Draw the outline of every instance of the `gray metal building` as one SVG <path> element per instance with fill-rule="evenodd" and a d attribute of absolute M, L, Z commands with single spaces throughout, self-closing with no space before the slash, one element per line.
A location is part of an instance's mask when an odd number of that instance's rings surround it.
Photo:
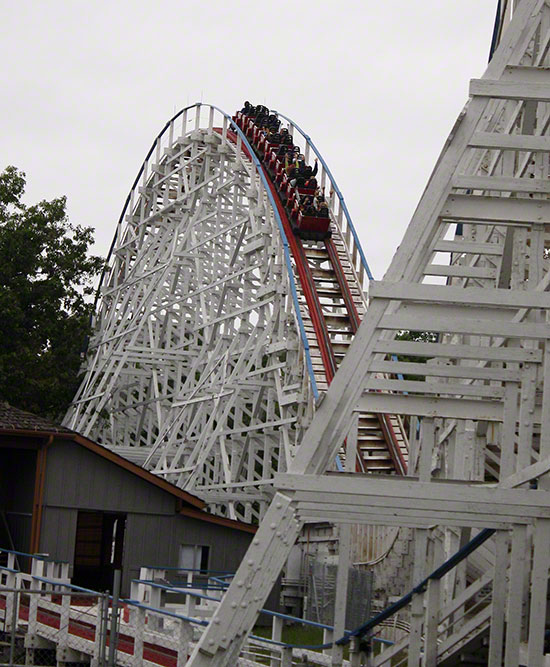
<path fill-rule="evenodd" d="M 5 404 L 0 404 L 0 547 L 28 553 L 47 553 L 54 559 L 69 561 L 74 583 L 94 589 L 110 588 L 114 569 L 121 567 L 123 575 L 123 594 L 128 594 L 130 580 L 138 576 L 140 565 L 154 565 L 235 571 L 255 531 L 252 525 L 207 514 L 202 501 L 81 435 Z"/>

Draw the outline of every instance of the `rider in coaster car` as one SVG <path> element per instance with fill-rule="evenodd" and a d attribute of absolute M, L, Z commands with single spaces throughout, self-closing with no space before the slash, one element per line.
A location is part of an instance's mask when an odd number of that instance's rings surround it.
<path fill-rule="evenodd" d="M 318 210 L 319 208 L 321 203 L 325 201 L 324 192 L 320 189 L 322 188 L 317 188 L 314 198 L 314 205 Z"/>
<path fill-rule="evenodd" d="M 299 161 L 300 161 L 299 169 L 300 175 L 304 177 L 306 180 L 315 177 L 318 171 L 318 163 L 316 158 L 315 162 L 315 167 L 313 168 L 310 166 L 305 164 L 305 159 L 303 159 L 303 155 L 300 155 Z"/>
<path fill-rule="evenodd" d="M 328 205 L 325 200 L 319 203 L 319 209 L 317 214 L 319 217 L 323 217 L 328 218 L 329 216 L 329 212 Z"/>
<path fill-rule="evenodd" d="M 292 152 L 292 148 L 283 142 L 283 138 L 280 134 L 280 145 L 278 149 L 277 150 L 277 156 L 279 157 L 283 157 L 287 155 L 287 153 Z"/>
<path fill-rule="evenodd" d="M 281 143 L 285 144 L 292 147 L 293 143 L 292 138 L 287 128 L 283 128 L 280 130 L 281 138 Z"/>
<path fill-rule="evenodd" d="M 254 108 L 249 101 L 245 101 L 243 108 L 241 109 L 241 113 L 245 114 L 246 115 L 251 115 L 252 112 Z"/>
<path fill-rule="evenodd" d="M 304 201 L 302 210 L 302 214 L 305 216 L 315 216 L 316 212 L 313 205 L 312 198 L 311 196 L 304 197 Z"/>
<path fill-rule="evenodd" d="M 288 154 L 285 158 L 285 169 L 288 177 L 291 179 L 295 178 L 298 174 L 299 162 L 295 159 L 293 154 Z"/>

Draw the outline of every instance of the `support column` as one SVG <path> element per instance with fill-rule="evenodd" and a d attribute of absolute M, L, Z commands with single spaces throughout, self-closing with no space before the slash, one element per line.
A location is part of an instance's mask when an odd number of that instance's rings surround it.
<path fill-rule="evenodd" d="M 346 523 L 339 526 L 339 555 L 336 582 L 336 590 L 334 616 L 334 624 L 333 639 L 336 640 L 343 636 L 345 629 L 349 575 L 349 570 L 351 563 L 351 524 Z M 351 428 L 346 441 L 346 457 L 345 468 L 346 472 L 354 472 L 357 452 L 358 414 L 354 412 Z M 344 646 L 334 644 L 332 650 L 331 667 L 342 667 Z"/>
<path fill-rule="evenodd" d="M 422 593 L 413 596 L 411 604 L 411 617 L 409 641 L 408 667 L 417 667 L 420 665 L 421 643 L 421 636 L 424 612 L 423 597 Z M 415 584 L 421 581 L 425 575 L 425 567 L 428 536 L 428 529 L 415 529 L 413 580 Z"/>
<path fill-rule="evenodd" d="M 421 593 L 413 596 L 411 604 L 411 621 L 408 662 L 408 667 L 417 667 L 420 663 L 420 659 L 422 639 L 422 630 L 424 615 L 424 597 Z M 431 418 L 426 418 L 422 421 L 420 437 L 418 465 L 418 474 L 421 481 L 429 481 L 431 476 L 432 455 L 435 443 L 435 421 Z M 414 554 L 413 581 L 415 585 L 424 579 L 426 572 L 426 562 L 428 539 L 428 529 L 415 529 Z"/>
<path fill-rule="evenodd" d="M 488 667 L 501 667 L 503 655 L 504 625 L 506 604 L 506 590 L 507 580 L 505 574 L 507 570 L 508 562 L 508 535 L 506 531 L 498 531 L 495 536 L 495 556 L 493 582 L 491 620 L 490 639 L 488 661 Z"/>
<path fill-rule="evenodd" d="M 512 544 L 510 568 L 510 579 L 507 604 L 507 613 L 505 667 L 517 667 L 519 663 L 519 651 L 522 622 L 522 614 L 524 586 L 525 561 L 527 542 L 527 531 L 525 525 L 515 525 L 512 530 Z"/>
<path fill-rule="evenodd" d="M 425 644 L 424 667 L 437 667 L 437 651 L 438 624 L 440 605 L 440 580 L 432 579 L 428 582 L 427 595 L 425 635 Z"/>
<path fill-rule="evenodd" d="M 550 564 L 550 520 L 544 519 L 538 519 L 535 524 L 534 531 L 534 539 L 533 562 L 531 574 L 531 595 L 529 617 L 528 660 L 529 667 L 543 667 L 544 636 L 546 620 L 548 579 Z"/>

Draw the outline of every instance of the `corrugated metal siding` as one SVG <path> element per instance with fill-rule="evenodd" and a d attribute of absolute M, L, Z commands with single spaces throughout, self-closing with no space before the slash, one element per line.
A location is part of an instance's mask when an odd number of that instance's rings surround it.
<path fill-rule="evenodd" d="M 41 538 L 40 539 L 40 552 L 47 553 L 55 559 L 68 562 L 73 563 L 78 509 L 48 507 L 43 509 Z"/>
<path fill-rule="evenodd" d="M 31 535 L 32 519 L 32 514 L 27 514 L 11 512 L 7 511 L 6 514 L 6 519 L 15 550 L 27 553 L 29 552 Z M 6 544 L 5 547 L 10 549 L 10 545 Z"/>
<path fill-rule="evenodd" d="M 47 461 L 47 472 L 44 496 L 44 504 L 49 506 L 74 507 L 117 512 L 138 512 L 158 514 L 174 514 L 176 502 L 174 497 L 133 474 L 73 442 L 55 441 L 48 452 Z"/>

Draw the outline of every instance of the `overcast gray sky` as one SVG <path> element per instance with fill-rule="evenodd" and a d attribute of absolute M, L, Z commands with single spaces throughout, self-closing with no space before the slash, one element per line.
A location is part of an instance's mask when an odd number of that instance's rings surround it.
<path fill-rule="evenodd" d="M 29 202 L 66 194 L 71 221 L 96 228 L 96 252 L 106 254 L 128 189 L 153 138 L 176 109 L 202 99 L 233 113 L 245 99 L 275 108 L 289 116 L 311 136 L 338 182 L 376 278 L 381 278 L 401 238 L 451 126 L 467 98 L 469 78 L 479 77 L 485 69 L 497 0 L 321 0 L 317 2 L 189 0 L 125 1 L 3 0 L 0 30 L 2 53 L 0 64 L 5 99 L 1 106 L 0 169 L 12 163 L 27 173 Z"/>

